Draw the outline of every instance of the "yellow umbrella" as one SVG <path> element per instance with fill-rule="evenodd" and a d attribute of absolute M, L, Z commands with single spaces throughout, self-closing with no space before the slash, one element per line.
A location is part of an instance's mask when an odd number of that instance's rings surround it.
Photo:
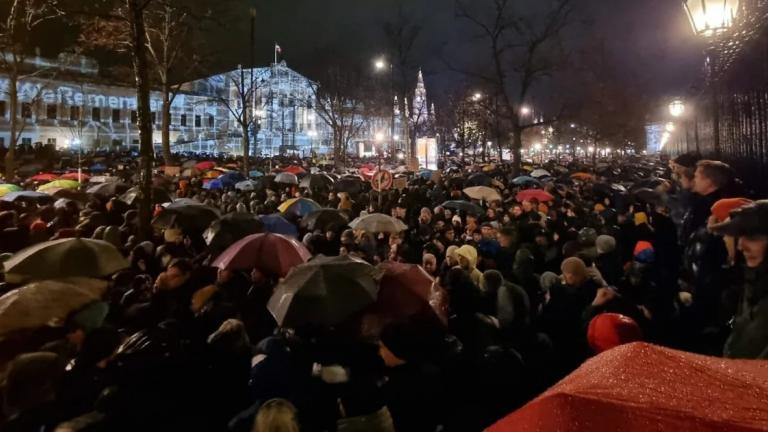
<path fill-rule="evenodd" d="M 80 187 L 80 183 L 76 181 L 70 180 L 56 180 L 39 187 L 38 190 L 40 192 L 44 192 L 49 189 L 55 188 L 66 189 L 77 189 Z"/>

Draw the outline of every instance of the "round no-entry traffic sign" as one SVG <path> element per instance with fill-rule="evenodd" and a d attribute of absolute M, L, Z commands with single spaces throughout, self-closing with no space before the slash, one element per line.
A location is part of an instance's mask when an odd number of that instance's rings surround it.
<path fill-rule="evenodd" d="M 372 188 L 376 191 L 388 190 L 392 187 L 393 181 L 393 177 L 390 171 L 384 170 L 375 172 L 371 180 Z"/>

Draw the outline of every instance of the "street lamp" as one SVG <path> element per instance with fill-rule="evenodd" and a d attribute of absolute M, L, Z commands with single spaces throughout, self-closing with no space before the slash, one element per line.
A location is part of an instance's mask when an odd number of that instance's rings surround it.
<path fill-rule="evenodd" d="M 683 115 L 685 111 L 685 105 L 683 101 L 679 99 L 674 99 L 669 105 L 669 110 L 670 114 L 674 117 L 679 117 Z"/>
<path fill-rule="evenodd" d="M 732 26 L 738 12 L 739 6 L 739 0 L 683 0 L 683 4 L 690 21 L 695 34 L 709 38 L 716 36 L 722 33 Z"/>
<path fill-rule="evenodd" d="M 520 113 L 523 115 L 527 115 L 531 113 L 531 111 L 530 107 L 524 106 L 523 105 L 520 109 Z"/>
<path fill-rule="evenodd" d="M 476 92 L 472 97 L 472 98 L 474 101 L 478 101 L 482 99 L 482 94 L 478 92 Z"/>
<path fill-rule="evenodd" d="M 393 102 L 395 93 L 394 84 L 394 64 L 387 62 L 383 57 L 375 60 L 374 62 L 374 66 L 377 72 L 384 72 L 388 66 L 389 69 L 389 81 L 390 86 L 389 103 Z M 390 152 L 394 154 L 396 147 L 396 140 L 398 140 L 395 134 L 395 111 L 394 106 L 391 107 L 390 130 L 390 134 L 391 140 L 390 147 Z"/>

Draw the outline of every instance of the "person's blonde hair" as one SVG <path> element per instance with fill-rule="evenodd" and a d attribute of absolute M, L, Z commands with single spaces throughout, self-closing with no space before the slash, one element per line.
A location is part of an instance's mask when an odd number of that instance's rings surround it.
<path fill-rule="evenodd" d="M 253 427 L 251 432 L 299 432 L 299 427 L 297 419 L 297 410 L 291 402 L 283 399 L 271 399 L 264 403 L 259 409 L 256 415 Z"/>

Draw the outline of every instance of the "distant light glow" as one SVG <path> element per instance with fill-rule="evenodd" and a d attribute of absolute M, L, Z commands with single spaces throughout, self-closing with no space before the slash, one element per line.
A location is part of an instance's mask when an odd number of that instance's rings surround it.
<path fill-rule="evenodd" d="M 527 115 L 531 113 L 531 108 L 527 106 L 522 106 L 520 109 L 520 113 L 523 115 Z"/>
<path fill-rule="evenodd" d="M 674 117 L 679 117 L 683 115 L 685 111 L 685 105 L 683 101 L 679 99 L 675 99 L 677 100 L 672 101 L 669 106 L 669 110 L 670 114 Z"/>

